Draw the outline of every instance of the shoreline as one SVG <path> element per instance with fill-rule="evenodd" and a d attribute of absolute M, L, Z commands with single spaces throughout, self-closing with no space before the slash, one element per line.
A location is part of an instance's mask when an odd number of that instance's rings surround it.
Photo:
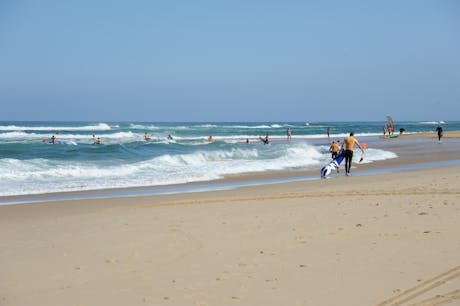
<path fill-rule="evenodd" d="M 198 181 L 179 184 L 114 188 L 107 188 L 91 190 L 72 191 L 24 195 L 0 196 L 0 206 L 7 205 L 28 204 L 72 200 L 104 199 L 145 196 L 151 196 L 167 194 L 196 193 L 224 190 L 231 190 L 243 187 L 275 184 L 307 180 L 305 181 L 320 180 L 319 169 L 296 169 L 292 170 L 284 170 L 244 173 L 227 175 L 220 179 L 208 181 Z M 397 158 L 367 163 L 353 163 L 353 175 L 370 175 L 391 172 L 408 171 L 416 169 L 432 168 L 437 167 L 436 162 L 449 166 L 460 164 L 460 160 L 457 153 L 460 148 L 460 131 L 447 132 L 450 139 L 446 139 L 448 147 L 440 146 L 437 142 L 423 143 L 417 141 L 432 138 L 435 133 L 403 134 L 405 140 L 397 139 L 378 139 L 374 137 L 360 137 L 386 149 L 397 154 Z M 332 174 L 329 178 L 335 179 L 344 173 L 338 175 Z M 325 137 L 320 142 L 328 141 Z"/>
<path fill-rule="evenodd" d="M 294 170 L 292 171 L 276 171 L 261 173 L 244 173 L 240 175 L 233 175 L 224 178 L 211 181 L 206 181 L 192 182 L 183 184 L 159 186 L 132 187 L 94 190 L 26 195 L 10 196 L 0 197 L 0 206 L 15 205 L 22 205 L 53 202 L 94 200 L 99 199 L 107 199 L 147 197 L 153 197 L 163 195 L 189 194 L 236 190 L 242 188 L 248 187 L 267 186 L 295 182 L 323 180 L 315 170 Z M 448 158 L 435 161 L 425 161 L 421 162 L 405 163 L 401 161 L 390 163 L 381 162 L 373 167 L 362 165 L 358 171 L 355 166 L 351 168 L 356 171 L 352 176 L 370 176 L 391 173 L 407 172 L 419 170 L 425 170 L 445 167 L 460 166 L 460 159 L 450 159 Z M 343 171 L 339 174 L 332 174 L 325 179 L 337 179 L 343 176 Z"/>
<path fill-rule="evenodd" d="M 404 133 L 398 136 L 405 137 L 410 137 L 414 138 L 418 137 L 423 138 L 436 138 L 437 140 L 437 133 L 434 131 L 430 133 Z M 444 131 L 443 134 L 442 138 L 460 138 L 460 131 Z"/>

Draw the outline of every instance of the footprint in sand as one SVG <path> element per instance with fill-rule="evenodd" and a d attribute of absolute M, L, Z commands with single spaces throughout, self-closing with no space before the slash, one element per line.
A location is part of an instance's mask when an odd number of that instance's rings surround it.
<path fill-rule="evenodd" d="M 420 283 L 409 289 L 402 291 L 399 288 L 393 291 L 398 294 L 378 304 L 377 306 L 386 306 L 409 305 L 408 303 L 414 299 L 456 278 L 460 277 L 460 266 L 457 267 L 423 282 L 419 279 L 416 281 Z M 460 288 L 444 294 L 439 294 L 415 304 L 410 304 L 414 306 L 439 305 L 454 301 L 460 300 Z"/>
<path fill-rule="evenodd" d="M 304 264 L 300 264 L 299 266 L 300 268 L 304 268 L 308 267 L 308 266 Z"/>

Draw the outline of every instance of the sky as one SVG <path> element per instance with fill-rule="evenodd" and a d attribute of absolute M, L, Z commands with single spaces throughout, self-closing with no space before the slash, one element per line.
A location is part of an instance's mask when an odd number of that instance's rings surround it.
<path fill-rule="evenodd" d="M 460 1 L 451 0 L 413 1 L 385 1 L 221 0 L 171 1 L 163 0 L 101 1 L 1 0 L 0 8 L 0 120 L 109 121 L 379 121 L 391 114 L 395 120 L 460 120 Z"/>

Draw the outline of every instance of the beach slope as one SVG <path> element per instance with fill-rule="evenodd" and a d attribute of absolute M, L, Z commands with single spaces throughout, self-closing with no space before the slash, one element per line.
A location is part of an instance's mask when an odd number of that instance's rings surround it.
<path fill-rule="evenodd" d="M 161 196 L 72 201 L 0 207 L 0 305 L 329 305 L 437 305 L 441 302 L 459 306 L 460 272 L 460 167 L 445 167 L 407 172 L 251 187 L 225 191 Z"/>

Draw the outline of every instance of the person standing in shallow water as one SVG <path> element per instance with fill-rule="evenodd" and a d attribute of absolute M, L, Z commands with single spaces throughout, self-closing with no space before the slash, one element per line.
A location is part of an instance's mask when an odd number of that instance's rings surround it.
<path fill-rule="evenodd" d="M 338 141 L 333 141 L 329 149 L 329 152 L 331 152 L 331 158 L 333 159 L 337 158 L 339 150 L 339 148 Z"/>
<path fill-rule="evenodd" d="M 354 132 L 350 132 L 350 136 L 345 138 L 343 143 L 342 144 L 342 149 L 345 149 L 345 166 L 346 176 L 349 176 L 350 174 L 351 165 L 353 156 L 353 152 L 355 144 L 359 147 L 362 153 L 364 154 L 364 153 L 363 149 L 358 141 L 354 136 Z"/>

